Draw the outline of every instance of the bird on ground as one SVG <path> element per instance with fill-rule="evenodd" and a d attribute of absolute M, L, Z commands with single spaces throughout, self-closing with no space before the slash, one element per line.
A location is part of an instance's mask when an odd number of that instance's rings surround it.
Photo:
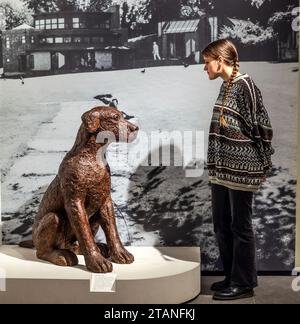
<path fill-rule="evenodd" d="M 119 103 L 118 99 L 114 98 L 112 98 L 114 97 L 110 94 L 106 95 L 99 95 L 94 97 L 94 99 L 100 100 L 102 102 L 106 105 L 107 105 L 112 108 L 118 109 L 118 105 Z M 134 118 L 134 116 L 129 115 L 122 111 L 123 114 L 125 119 L 128 120 Z"/>
<path fill-rule="evenodd" d="M 140 72 L 143 73 L 147 72 L 146 71 L 146 69 L 144 69 Z"/>
<path fill-rule="evenodd" d="M 109 104 L 110 101 L 109 98 L 110 100 L 113 96 L 110 94 L 105 94 L 101 95 L 98 95 L 93 98 L 101 101 L 106 104 Z"/>
<path fill-rule="evenodd" d="M 24 83 L 24 79 L 21 75 L 20 78 L 22 85 L 24 85 L 25 81 Z"/>
<path fill-rule="evenodd" d="M 109 108 L 110 107 L 118 109 L 118 100 L 114 98 L 114 100 L 113 98 L 109 104 Z"/>
<path fill-rule="evenodd" d="M 115 109 L 118 103 L 118 100 L 114 98 L 113 97 L 111 94 L 104 94 L 102 95 L 98 95 L 93 98 L 96 99 L 104 103 L 104 104 L 109 106 L 110 107 L 114 107 Z"/>

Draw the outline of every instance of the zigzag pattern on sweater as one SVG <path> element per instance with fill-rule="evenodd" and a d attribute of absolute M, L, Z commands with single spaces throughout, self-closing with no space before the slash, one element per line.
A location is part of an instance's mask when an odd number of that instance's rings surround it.
<path fill-rule="evenodd" d="M 261 186 L 262 177 L 272 168 L 271 157 L 274 151 L 271 145 L 273 132 L 269 117 L 263 103 L 262 96 L 260 91 L 249 76 L 246 74 L 237 78 L 233 85 L 223 110 L 223 115 L 228 126 L 224 127 L 220 126 L 220 115 L 226 86 L 224 81 L 221 87 L 214 109 L 210 127 L 207 160 L 207 165 L 209 172 L 210 180 L 215 183 L 222 184 L 228 187 L 242 190 L 255 191 Z"/>

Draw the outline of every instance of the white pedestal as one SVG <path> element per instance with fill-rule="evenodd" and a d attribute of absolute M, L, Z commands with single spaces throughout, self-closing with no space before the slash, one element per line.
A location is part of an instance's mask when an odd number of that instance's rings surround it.
<path fill-rule="evenodd" d="M 60 267 L 37 259 L 34 250 L 26 249 L 15 246 L 8 246 L 2 245 L 0 249 L 0 304 L 11 303 L 88 303 L 111 304 L 154 304 L 171 303 L 176 304 L 183 303 L 196 297 L 200 292 L 200 247 L 128 247 L 129 251 L 135 256 L 135 262 L 130 265 L 123 265 L 113 264 L 114 269 L 112 274 L 93 274 L 87 271 L 84 265 L 83 257 L 79 256 L 79 265 L 75 267 Z M 91 290 L 100 291 L 102 286 L 104 292 L 91 292 Z M 107 287 L 112 287 L 111 292 L 106 292 L 111 289 Z"/>

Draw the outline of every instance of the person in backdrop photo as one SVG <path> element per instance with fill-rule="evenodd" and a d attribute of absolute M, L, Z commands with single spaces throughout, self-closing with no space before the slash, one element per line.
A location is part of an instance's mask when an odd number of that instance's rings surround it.
<path fill-rule="evenodd" d="M 155 42 L 153 42 L 153 50 L 152 52 L 154 60 L 161 60 L 161 58 L 159 52 L 159 47 L 157 43 Z"/>

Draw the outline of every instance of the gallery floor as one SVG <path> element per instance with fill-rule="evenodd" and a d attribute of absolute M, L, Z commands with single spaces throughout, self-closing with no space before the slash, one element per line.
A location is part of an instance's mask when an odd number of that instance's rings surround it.
<path fill-rule="evenodd" d="M 229 304 L 300 304 L 300 277 L 284 276 L 263 276 L 259 277 L 259 286 L 255 290 L 255 295 L 253 298 L 222 302 L 212 300 L 212 292 L 209 288 L 213 282 L 218 281 L 223 279 L 221 277 L 209 276 L 202 276 L 201 281 L 201 294 L 197 298 L 190 302 L 190 304 L 220 304 L 224 303 Z M 294 288 L 296 285 L 298 291 L 293 291 L 292 286 L 294 280 Z"/>

